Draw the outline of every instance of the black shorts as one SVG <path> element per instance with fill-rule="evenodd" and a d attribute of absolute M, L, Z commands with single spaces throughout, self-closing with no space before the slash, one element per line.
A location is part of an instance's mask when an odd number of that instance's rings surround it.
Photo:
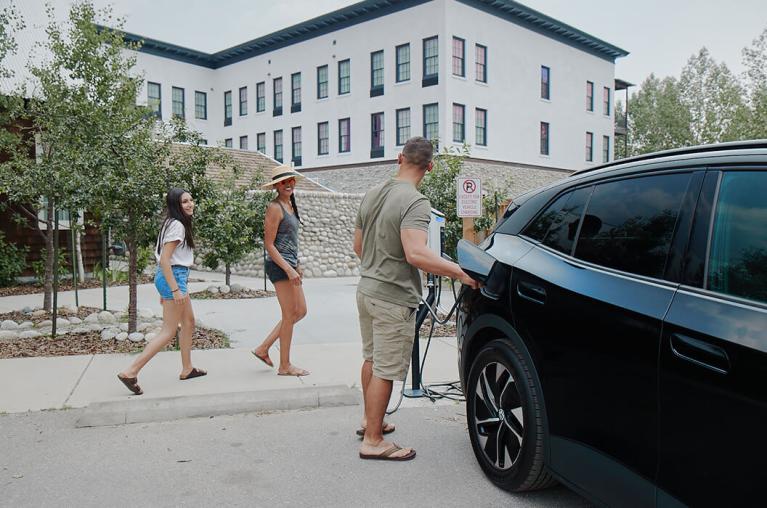
<path fill-rule="evenodd" d="M 271 260 L 267 260 L 265 264 L 265 270 L 266 274 L 269 279 L 273 284 L 277 282 L 290 279 L 284 270 Z"/>

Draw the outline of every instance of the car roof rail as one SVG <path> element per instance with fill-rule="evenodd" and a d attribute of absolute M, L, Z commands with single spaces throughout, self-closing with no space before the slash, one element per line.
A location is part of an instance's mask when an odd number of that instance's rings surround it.
<path fill-rule="evenodd" d="M 654 152 L 617 160 L 597 166 L 576 171 L 569 176 L 579 175 L 614 166 L 641 161 L 671 156 L 676 156 L 688 154 L 747 149 L 767 149 L 767 139 L 759 139 L 755 140 L 737 141 L 688 147 L 678 148 Z"/>

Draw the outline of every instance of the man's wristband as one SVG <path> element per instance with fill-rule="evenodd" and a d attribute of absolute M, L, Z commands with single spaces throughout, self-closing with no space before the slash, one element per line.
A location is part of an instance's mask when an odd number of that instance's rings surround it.
<path fill-rule="evenodd" d="M 179 288 L 175 288 L 177 289 L 172 290 L 172 292 L 176 292 L 179 291 Z"/>

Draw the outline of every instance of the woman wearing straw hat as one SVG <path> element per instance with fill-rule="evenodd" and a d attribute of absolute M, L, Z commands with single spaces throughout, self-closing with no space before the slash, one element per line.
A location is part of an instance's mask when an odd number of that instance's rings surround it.
<path fill-rule="evenodd" d="M 260 346 L 253 350 L 253 354 L 268 366 L 273 367 L 268 351 L 279 337 L 280 343 L 280 359 L 277 375 L 296 376 L 307 376 L 309 372 L 290 364 L 290 349 L 294 325 L 306 315 L 306 303 L 302 287 L 302 271 L 298 264 L 298 230 L 300 217 L 296 204 L 294 193 L 296 180 L 303 177 L 290 166 L 282 165 L 273 168 L 271 180 L 261 187 L 275 189 L 278 196 L 267 206 L 264 228 L 264 242 L 267 255 L 265 270 L 276 291 L 281 310 L 281 319 Z"/>

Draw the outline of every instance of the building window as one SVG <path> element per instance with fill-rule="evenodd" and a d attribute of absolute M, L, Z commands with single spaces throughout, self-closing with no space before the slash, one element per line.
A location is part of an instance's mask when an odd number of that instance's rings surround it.
<path fill-rule="evenodd" d="M 434 36 L 423 40 L 423 77 L 422 86 L 430 86 L 438 84 L 438 71 L 439 67 L 438 56 L 438 37 Z"/>
<path fill-rule="evenodd" d="M 224 141 L 224 146 L 227 148 L 232 148 L 233 146 L 233 139 L 231 138 L 226 138 Z"/>
<path fill-rule="evenodd" d="M 384 112 L 376 113 L 371 115 L 371 158 L 382 157 L 384 156 Z"/>
<path fill-rule="evenodd" d="M 274 144 L 274 159 L 279 162 L 283 162 L 283 130 L 277 130 L 273 132 Z"/>
<path fill-rule="evenodd" d="M 404 108 L 396 110 L 396 144 L 400 146 L 404 145 L 411 136 L 411 131 L 410 108 Z"/>
<path fill-rule="evenodd" d="M 396 47 L 396 82 L 410 81 L 410 44 L 404 44 Z"/>
<path fill-rule="evenodd" d="M 302 163 L 302 142 L 301 127 L 292 127 L 292 156 L 291 160 L 296 166 L 300 166 Z"/>
<path fill-rule="evenodd" d="M 266 134 L 267 133 L 263 132 L 257 134 L 257 150 L 260 152 L 265 154 L 266 150 Z"/>
<path fill-rule="evenodd" d="M 178 118 L 185 119 L 185 106 L 184 89 L 177 87 L 172 87 L 172 112 L 173 116 Z"/>
<path fill-rule="evenodd" d="M 205 92 L 195 91 L 195 119 L 207 119 L 207 95 Z"/>
<path fill-rule="evenodd" d="M 239 116 L 243 116 L 247 115 L 247 87 L 241 87 L 239 90 Z"/>
<path fill-rule="evenodd" d="M 260 82 L 256 84 L 256 96 L 257 102 L 256 107 L 257 107 L 256 111 L 261 112 L 265 111 L 265 105 L 266 107 L 265 98 L 265 82 Z"/>
<path fill-rule="evenodd" d="M 550 68 L 545 66 L 541 66 L 541 81 L 540 85 L 541 89 L 540 93 L 542 99 L 550 100 Z"/>
<path fill-rule="evenodd" d="M 341 95 L 350 93 L 350 60 L 346 59 L 338 62 L 338 94 Z"/>
<path fill-rule="evenodd" d="M 273 79 L 273 116 L 277 116 L 282 115 L 282 77 Z"/>
<path fill-rule="evenodd" d="M 148 82 L 147 84 L 148 106 L 152 114 L 154 114 L 158 119 L 162 119 L 161 104 L 161 85 L 158 83 Z"/>
<path fill-rule="evenodd" d="M 439 122 L 438 103 L 425 105 L 423 107 L 423 136 L 427 139 L 433 141 L 438 139 L 439 135 Z"/>
<path fill-rule="evenodd" d="M 463 143 L 465 140 L 465 105 L 457 104 L 453 103 L 453 141 L 456 142 Z"/>
<path fill-rule="evenodd" d="M 487 146 L 487 111 L 483 109 L 477 108 L 475 116 L 475 125 L 476 129 L 475 136 L 475 141 L 476 145 L 483 146 Z"/>
<path fill-rule="evenodd" d="M 594 112 L 594 83 L 587 80 L 586 85 L 586 110 L 590 112 Z"/>
<path fill-rule="evenodd" d="M 452 60 L 452 74 L 458 76 L 465 77 L 465 40 L 457 37 L 453 37 L 452 47 L 453 51 Z"/>
<path fill-rule="evenodd" d="M 239 148 L 242 150 L 248 150 L 248 136 L 240 136 L 239 141 Z"/>
<path fill-rule="evenodd" d="M 550 129 L 549 123 L 545 122 L 540 122 L 540 154 L 549 156 L 550 152 L 550 145 L 549 141 Z"/>
<path fill-rule="evenodd" d="M 350 118 L 339 119 L 339 153 L 350 152 Z"/>
<path fill-rule="evenodd" d="M 301 111 L 301 73 L 299 72 L 291 75 L 291 113 Z"/>
<path fill-rule="evenodd" d="M 232 92 L 227 90 L 224 94 L 224 116 L 225 114 L 224 123 L 225 126 L 230 126 L 232 123 Z"/>
<path fill-rule="evenodd" d="M 487 47 L 477 44 L 475 53 L 476 69 L 476 80 L 480 82 L 487 83 Z"/>
<path fill-rule="evenodd" d="M 370 95 L 371 97 L 383 95 L 384 93 L 384 54 L 383 50 L 382 50 L 371 53 L 371 84 Z"/>
<path fill-rule="evenodd" d="M 317 99 L 323 99 L 328 97 L 328 65 L 324 65 L 317 68 Z"/>
<path fill-rule="evenodd" d="M 329 122 L 322 122 L 318 124 L 318 155 L 327 155 L 329 152 Z"/>
<path fill-rule="evenodd" d="M 602 155 L 602 159 L 603 163 L 608 163 L 610 160 L 610 137 L 605 135 L 603 138 Z"/>
<path fill-rule="evenodd" d="M 206 139 L 201 139 L 201 145 L 208 145 L 208 140 Z"/>
<path fill-rule="evenodd" d="M 604 115 L 611 115 L 611 95 L 609 87 L 604 87 L 603 94 L 603 107 Z"/>
<path fill-rule="evenodd" d="M 593 132 L 586 132 L 585 160 L 588 162 L 593 162 Z"/>

